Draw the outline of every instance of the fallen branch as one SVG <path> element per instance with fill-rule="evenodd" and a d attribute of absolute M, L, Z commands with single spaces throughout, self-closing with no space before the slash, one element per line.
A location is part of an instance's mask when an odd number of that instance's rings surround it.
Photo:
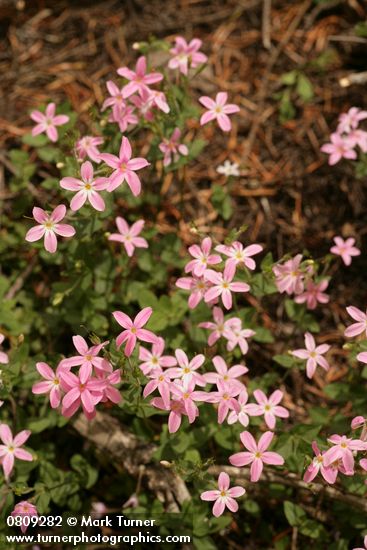
<path fill-rule="evenodd" d="M 157 448 L 154 444 L 145 442 L 137 437 L 119 423 L 117 419 L 105 413 L 97 412 L 96 416 L 92 421 L 88 421 L 84 416 L 80 415 L 73 424 L 74 428 L 86 439 L 95 445 L 98 451 L 103 454 L 103 460 L 107 456 L 115 465 L 119 465 L 130 475 L 137 478 L 141 477 L 148 487 L 165 506 L 167 512 L 179 512 L 183 502 L 191 498 L 188 490 L 184 481 L 171 470 L 153 461 L 153 455 Z"/>

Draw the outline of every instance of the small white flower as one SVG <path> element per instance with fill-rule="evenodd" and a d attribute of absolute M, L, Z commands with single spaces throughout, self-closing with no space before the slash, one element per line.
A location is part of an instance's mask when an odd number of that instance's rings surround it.
<path fill-rule="evenodd" d="M 218 166 L 217 168 L 217 172 L 226 176 L 226 177 L 235 176 L 237 177 L 240 176 L 239 165 L 238 163 L 232 163 L 228 160 L 226 160 L 223 165 Z"/>

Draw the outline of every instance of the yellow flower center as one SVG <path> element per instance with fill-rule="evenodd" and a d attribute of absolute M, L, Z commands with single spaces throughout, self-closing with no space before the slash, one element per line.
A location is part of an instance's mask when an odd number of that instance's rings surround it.
<path fill-rule="evenodd" d="M 184 374 L 187 374 L 191 372 L 190 370 L 191 369 L 187 367 L 183 369 Z"/>
<path fill-rule="evenodd" d="M 226 491 L 221 491 L 220 494 L 221 497 L 225 497 L 226 495 Z"/>
<path fill-rule="evenodd" d="M 85 189 L 88 190 L 90 190 L 92 187 L 90 183 L 86 183 L 85 185 Z"/>

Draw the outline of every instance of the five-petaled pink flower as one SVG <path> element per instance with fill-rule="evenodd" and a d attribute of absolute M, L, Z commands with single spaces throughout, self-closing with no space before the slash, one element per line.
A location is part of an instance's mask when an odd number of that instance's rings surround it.
<path fill-rule="evenodd" d="M 180 426 L 182 421 L 182 416 L 188 416 L 184 406 L 184 403 L 182 399 L 171 399 L 168 407 L 166 407 L 162 398 L 160 397 L 156 397 L 151 400 L 151 405 L 162 410 L 166 410 L 170 412 L 168 419 L 168 429 L 169 433 L 176 433 Z"/>
<path fill-rule="evenodd" d="M 348 337 L 353 337 L 358 335 L 364 332 L 367 338 L 367 312 L 365 313 L 359 309 L 353 306 L 346 307 L 348 313 L 356 322 L 346 328 L 344 335 Z"/>
<path fill-rule="evenodd" d="M 102 107 L 102 112 L 109 107 L 112 107 L 113 115 L 115 119 L 118 117 L 120 110 L 125 108 L 126 104 L 123 95 L 122 89 L 119 89 L 117 85 L 112 81 L 107 81 L 106 85 L 110 96 L 110 97 L 104 100 Z"/>
<path fill-rule="evenodd" d="M 203 322 L 198 325 L 201 328 L 208 329 L 212 331 L 208 338 L 208 345 L 210 346 L 214 345 L 221 336 L 223 336 L 226 331 L 231 329 L 234 327 L 241 327 L 241 319 L 234 317 L 229 319 L 225 321 L 223 311 L 218 307 L 213 307 L 213 322 Z"/>
<path fill-rule="evenodd" d="M 23 518 L 35 516 L 38 517 L 38 513 L 37 509 L 35 505 L 27 501 L 22 501 L 17 503 L 14 508 L 11 514 L 12 517 L 21 517 L 22 520 L 20 528 L 23 534 L 25 533 L 28 527 L 31 523 L 28 519 L 26 522 Z"/>
<path fill-rule="evenodd" d="M 318 303 L 322 303 L 323 304 L 328 303 L 330 298 L 327 294 L 323 292 L 328 286 L 328 280 L 324 279 L 317 283 L 310 279 L 306 282 L 304 291 L 300 294 L 295 297 L 295 303 L 306 303 L 307 309 L 315 309 Z"/>
<path fill-rule="evenodd" d="M 303 359 L 307 359 L 306 368 L 306 373 L 308 378 L 312 378 L 316 370 L 317 365 L 321 366 L 324 370 L 328 371 L 330 367 L 328 362 L 323 356 L 331 347 L 327 344 L 323 344 L 316 346 L 315 340 L 311 333 L 307 332 L 305 334 L 305 349 L 298 349 L 291 352 L 292 355 L 298 358 Z"/>
<path fill-rule="evenodd" d="M 367 118 L 367 111 L 364 111 L 356 107 L 352 107 L 345 113 L 340 114 L 339 119 L 339 123 L 337 129 L 337 133 L 345 133 L 349 134 L 350 132 L 358 127 L 360 121 Z"/>
<path fill-rule="evenodd" d="M 138 237 L 144 226 L 145 222 L 144 220 L 139 220 L 130 226 L 128 224 L 125 219 L 121 217 L 117 217 L 115 221 L 118 229 L 120 233 L 114 233 L 109 236 L 108 240 L 122 243 L 124 246 L 128 256 L 132 258 L 135 248 L 148 248 L 148 243 L 144 237 Z"/>
<path fill-rule="evenodd" d="M 230 382 L 226 383 L 220 380 L 216 381 L 217 387 L 217 391 L 211 392 L 198 392 L 198 400 L 215 404 L 218 404 L 218 424 L 222 424 L 230 411 L 240 412 L 240 407 L 237 400 L 235 399 L 241 391 L 241 387 Z"/>
<path fill-rule="evenodd" d="M 85 339 L 79 335 L 75 335 L 72 339 L 75 347 L 79 354 L 79 355 L 64 359 L 60 363 L 61 368 L 65 368 L 69 369 L 75 366 L 80 366 L 79 374 L 82 384 L 91 376 L 93 368 L 107 372 L 111 372 L 113 367 L 112 367 L 111 363 L 104 358 L 98 356 L 99 352 L 110 342 L 106 341 L 100 344 L 89 347 Z"/>
<path fill-rule="evenodd" d="M 284 465 L 284 458 L 279 454 L 275 452 L 269 452 L 267 449 L 271 443 L 274 435 L 274 433 L 269 431 L 265 432 L 260 438 L 257 445 L 256 441 L 249 431 L 245 431 L 240 434 L 241 441 L 249 452 L 241 452 L 233 454 L 229 458 L 229 462 L 234 466 L 239 467 L 251 464 L 251 468 L 250 470 L 252 482 L 257 482 L 261 475 L 263 468 L 263 464 L 278 465 Z"/>
<path fill-rule="evenodd" d="M 324 465 L 327 467 L 336 461 L 341 460 L 347 474 L 354 474 L 354 460 L 353 451 L 363 450 L 367 450 L 367 443 L 361 440 L 349 438 L 343 435 L 334 434 L 327 440 L 334 445 L 324 453 Z"/>
<path fill-rule="evenodd" d="M 201 116 L 200 123 L 202 125 L 216 119 L 220 128 L 227 133 L 231 128 L 231 122 L 228 116 L 229 115 L 240 111 L 240 108 L 234 104 L 227 104 L 228 93 L 224 92 L 219 92 L 214 100 L 207 96 L 203 96 L 199 98 L 199 102 L 208 110 Z"/>
<path fill-rule="evenodd" d="M 354 246 L 355 242 L 355 238 L 348 238 L 345 240 L 339 236 L 335 236 L 334 239 L 335 244 L 330 250 L 331 253 L 341 256 L 342 260 L 345 265 L 349 266 L 352 261 L 352 257 L 361 255 L 361 252 L 358 248 Z"/>
<path fill-rule="evenodd" d="M 44 237 L 44 245 L 46 250 L 51 253 L 57 252 L 57 239 L 56 234 L 65 237 L 71 237 L 75 235 L 75 229 L 71 226 L 67 224 L 62 224 L 58 223 L 66 216 L 66 208 L 64 205 L 60 205 L 55 208 L 51 214 L 47 214 L 44 210 L 38 207 L 34 207 L 32 212 L 34 219 L 40 224 L 31 228 L 27 233 L 25 239 L 29 242 L 34 242 Z"/>
<path fill-rule="evenodd" d="M 223 274 L 210 269 L 205 270 L 204 275 L 205 279 L 212 283 L 213 286 L 206 291 L 204 296 L 205 302 L 210 302 L 214 299 L 220 296 L 223 304 L 226 309 L 231 309 L 232 305 L 232 296 L 231 292 L 247 292 L 250 290 L 250 286 L 246 283 L 240 282 L 232 282 L 236 269 L 234 264 L 226 264 Z"/>
<path fill-rule="evenodd" d="M 226 383 L 231 384 L 237 387 L 241 390 L 244 388 L 244 384 L 238 380 L 238 378 L 248 372 L 248 368 L 240 364 L 235 365 L 229 368 L 224 360 L 221 356 L 217 355 L 212 360 L 212 361 L 217 372 L 209 372 L 204 374 L 203 377 L 206 382 L 215 384 L 219 381 Z"/>
<path fill-rule="evenodd" d="M 48 137 L 52 142 L 56 142 L 58 138 L 58 134 L 56 126 L 60 126 L 65 124 L 69 121 L 69 117 L 66 115 L 55 115 L 55 111 L 56 107 L 54 102 L 47 105 L 45 113 L 43 113 L 37 110 L 32 111 L 30 115 L 31 117 L 37 124 L 32 130 L 33 137 L 42 133 L 46 133 Z"/>
<path fill-rule="evenodd" d="M 128 67 L 122 67 L 117 70 L 117 74 L 131 81 L 122 88 L 123 97 L 127 98 L 137 91 L 141 95 L 143 91 L 149 89 L 149 85 L 160 82 L 163 78 L 163 74 L 156 72 L 146 73 L 147 68 L 146 65 L 146 60 L 145 56 L 141 56 L 137 61 L 135 71 L 130 70 Z"/>
<path fill-rule="evenodd" d="M 204 297 L 206 292 L 211 286 L 210 282 L 203 279 L 205 278 L 189 277 L 180 277 L 176 282 L 176 286 L 182 289 L 190 291 L 190 295 L 188 301 L 189 308 L 192 309 L 196 307 L 200 303 Z"/>
<path fill-rule="evenodd" d="M 310 483 L 317 475 L 319 471 L 326 482 L 331 484 L 335 483 L 338 474 L 338 470 L 337 466 L 333 465 L 326 467 L 324 464 L 324 457 L 325 453 L 321 453 L 315 441 L 312 441 L 312 448 L 316 456 L 308 467 L 305 473 L 303 478 L 306 483 Z"/>
<path fill-rule="evenodd" d="M 148 321 L 153 312 L 152 307 L 146 307 L 137 314 L 134 321 L 126 314 L 120 311 L 112 312 L 115 319 L 125 330 L 120 333 L 116 339 L 117 348 L 119 347 L 126 341 L 125 354 L 127 357 L 131 356 L 136 344 L 137 340 L 148 342 L 153 344 L 157 342 L 158 337 L 152 332 L 143 328 Z"/>
<path fill-rule="evenodd" d="M 49 393 L 50 404 L 52 408 L 57 408 L 61 401 L 60 373 L 63 365 L 59 364 L 55 373 L 52 369 L 47 363 L 43 362 L 36 363 L 36 368 L 39 374 L 46 380 L 35 383 L 32 387 L 32 393 L 37 394 L 35 395 Z"/>
<path fill-rule="evenodd" d="M 76 192 L 70 203 L 71 210 L 76 211 L 80 209 L 88 200 L 92 207 L 98 211 L 105 211 L 105 204 L 103 198 L 100 196 L 99 191 L 104 190 L 109 186 L 109 179 L 105 177 L 101 177 L 94 179 L 94 172 L 93 167 L 90 161 L 86 161 L 81 166 L 81 179 L 70 177 L 61 178 L 60 185 L 63 189 Z"/>
<path fill-rule="evenodd" d="M 288 410 L 279 404 L 283 397 L 283 392 L 279 390 L 275 390 L 268 398 L 262 390 L 258 389 L 253 392 L 253 394 L 258 404 L 250 404 L 247 408 L 251 416 L 260 416 L 264 415 L 264 419 L 267 426 L 272 430 L 275 428 L 276 422 L 276 417 L 284 418 L 288 418 L 289 414 Z"/>
<path fill-rule="evenodd" d="M 150 164 L 146 159 L 140 157 L 132 158 L 132 150 L 129 140 L 123 136 L 118 157 L 109 153 L 102 153 L 100 157 L 106 164 L 114 169 L 114 170 L 109 179 L 109 185 L 107 190 L 111 192 L 121 185 L 125 181 L 126 181 L 135 197 L 141 193 L 141 182 L 135 171 L 142 169 Z"/>
<path fill-rule="evenodd" d="M 175 355 L 177 360 L 178 366 L 170 368 L 166 372 L 172 377 L 170 378 L 180 379 L 185 386 L 192 380 L 198 385 L 205 386 L 206 384 L 204 377 L 196 371 L 202 366 L 205 360 L 205 356 L 202 354 L 195 355 L 190 362 L 185 352 L 181 349 L 175 349 Z"/>
<path fill-rule="evenodd" d="M 98 164 L 101 162 L 100 156 L 100 152 L 98 146 L 104 143 L 104 139 L 101 137 L 96 137 L 87 135 L 79 139 L 76 144 L 75 149 L 77 154 L 78 160 L 83 161 L 87 156 L 93 161 Z"/>
<path fill-rule="evenodd" d="M 199 65 L 205 63 L 207 60 L 207 56 L 201 52 L 199 50 L 202 44 L 202 41 L 198 39 L 192 39 L 188 44 L 183 37 L 177 36 L 175 39 L 175 46 L 169 50 L 173 57 L 169 60 L 168 67 L 171 69 L 178 69 L 182 74 L 187 75 L 189 68 L 195 68 Z"/>
<path fill-rule="evenodd" d="M 321 151 L 330 155 L 328 162 L 329 165 L 334 165 L 339 162 L 342 158 L 353 159 L 353 160 L 357 158 L 357 154 L 353 147 L 354 145 L 352 140 L 347 137 L 342 136 L 338 133 L 334 133 L 330 135 L 330 143 L 323 144 L 321 148 Z"/>
<path fill-rule="evenodd" d="M 299 254 L 288 260 L 283 264 L 278 264 L 272 267 L 273 271 L 276 278 L 275 283 L 279 292 L 282 293 L 286 292 L 289 295 L 294 293 L 299 295 L 304 289 L 304 282 L 303 284 L 304 275 L 299 267 L 302 260 L 302 254 Z"/>
<path fill-rule="evenodd" d="M 261 252 L 263 249 L 262 245 L 255 244 L 244 247 L 242 243 L 238 241 L 234 241 L 231 245 L 218 245 L 216 248 L 217 251 L 227 256 L 226 264 L 232 263 L 236 266 L 242 264 L 248 268 L 248 269 L 253 270 L 256 268 L 256 264 L 251 256 L 255 255 Z"/>
<path fill-rule="evenodd" d="M 231 425 L 239 421 L 244 427 L 247 427 L 249 423 L 249 416 L 251 416 L 249 409 L 250 405 L 248 402 L 248 394 L 246 389 L 242 389 L 237 399 L 239 407 L 238 411 L 232 410 L 229 414 L 227 420 L 228 424 Z"/>
<path fill-rule="evenodd" d="M 85 416 L 90 420 L 96 415 L 95 407 L 103 399 L 103 391 L 105 387 L 104 381 L 91 377 L 86 379 L 63 368 L 60 372 L 60 376 L 61 386 L 65 394 L 62 401 L 62 415 L 68 418 L 74 415 L 81 405 Z"/>
<path fill-rule="evenodd" d="M 187 384 L 177 381 L 171 384 L 170 390 L 175 397 L 182 402 L 184 409 L 190 423 L 194 422 L 197 416 L 199 416 L 199 411 L 195 401 L 206 401 L 206 396 L 210 395 L 206 392 L 200 391 L 195 391 L 195 382 L 192 378 Z"/>
<path fill-rule="evenodd" d="M 0 364 L 5 364 L 9 363 L 9 359 L 7 354 L 4 352 L 0 351 Z M 1 332 L 0 334 L 0 344 L 2 344 L 5 338 L 5 337 Z"/>
<path fill-rule="evenodd" d="M 147 376 L 150 380 L 145 387 L 143 393 L 144 398 L 151 394 L 155 390 L 157 389 L 162 399 L 165 408 L 169 408 L 170 404 L 170 399 L 171 377 L 168 371 L 169 370 L 163 371 L 159 366 L 148 373 Z"/>
<path fill-rule="evenodd" d="M 20 447 L 28 440 L 31 433 L 29 430 L 24 430 L 20 432 L 13 438 L 12 432 L 7 424 L 3 423 L 0 426 L 0 439 L 3 443 L 0 447 L 0 455 L 1 463 L 4 473 L 6 479 L 8 479 L 13 469 L 15 458 L 26 461 L 32 461 L 33 459 L 32 454 Z"/>
<path fill-rule="evenodd" d="M 139 347 L 139 360 L 144 362 L 139 365 L 139 367 L 146 376 L 150 372 L 155 368 L 163 368 L 172 367 L 176 365 L 177 361 L 175 357 L 168 355 L 163 355 L 165 344 L 164 338 L 158 337 L 156 342 L 153 344 L 151 352 L 142 346 Z"/>
<path fill-rule="evenodd" d="M 195 245 L 190 246 L 188 250 L 190 254 L 194 259 L 188 262 L 185 267 L 185 273 L 192 272 L 194 276 L 198 277 L 202 276 L 209 265 L 215 265 L 221 263 L 222 259 L 218 254 L 211 254 L 212 241 L 210 237 L 207 237 L 202 240 L 201 246 L 195 244 Z"/>
<path fill-rule="evenodd" d="M 180 143 L 181 131 L 179 128 L 175 128 L 170 138 L 163 138 L 163 141 L 159 145 L 160 151 L 164 154 L 163 163 L 164 166 L 169 166 L 172 162 L 177 162 L 179 158 L 179 154 L 186 156 L 188 155 L 189 151 L 185 144 Z"/>
<path fill-rule="evenodd" d="M 257 333 L 251 329 L 242 328 L 242 323 L 236 324 L 229 325 L 224 329 L 223 335 L 227 340 L 227 350 L 231 351 L 238 345 L 243 355 L 247 353 L 249 348 L 247 338 L 254 336 Z"/>
<path fill-rule="evenodd" d="M 237 512 L 238 508 L 238 503 L 233 499 L 240 497 L 246 492 L 244 488 L 237 486 L 230 488 L 230 479 L 227 473 L 221 472 L 218 478 L 218 490 L 211 490 L 201 493 L 200 498 L 205 501 L 215 501 L 212 511 L 214 516 L 218 517 L 222 515 L 226 507 L 232 512 Z"/>

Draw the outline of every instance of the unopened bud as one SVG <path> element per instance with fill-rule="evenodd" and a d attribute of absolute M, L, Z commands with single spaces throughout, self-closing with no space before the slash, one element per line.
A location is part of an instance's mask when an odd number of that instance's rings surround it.
<path fill-rule="evenodd" d="M 60 169 L 64 168 L 65 166 L 66 165 L 62 162 L 58 162 L 56 165 L 57 168 Z"/>

